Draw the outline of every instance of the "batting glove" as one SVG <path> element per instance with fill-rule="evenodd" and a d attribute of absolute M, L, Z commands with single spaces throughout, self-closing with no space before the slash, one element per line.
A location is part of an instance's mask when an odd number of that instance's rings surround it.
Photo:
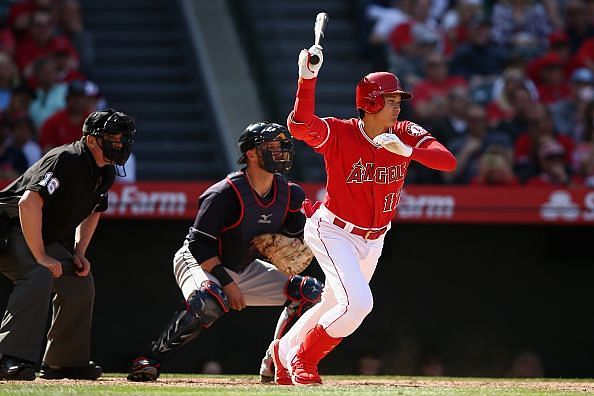
<path fill-rule="evenodd" d="M 373 139 L 374 143 L 381 146 L 387 150 L 398 155 L 406 157 L 411 157 L 413 149 L 409 146 L 402 142 L 395 134 L 391 133 L 382 133 Z"/>
<path fill-rule="evenodd" d="M 322 65 L 323 61 L 323 50 L 321 46 L 317 45 L 313 45 L 309 50 L 302 49 L 300 53 L 298 62 L 299 70 L 299 77 L 305 79 L 311 79 L 316 77 Z M 314 65 L 309 62 L 312 55 L 317 55 L 319 58 L 319 62 Z"/>

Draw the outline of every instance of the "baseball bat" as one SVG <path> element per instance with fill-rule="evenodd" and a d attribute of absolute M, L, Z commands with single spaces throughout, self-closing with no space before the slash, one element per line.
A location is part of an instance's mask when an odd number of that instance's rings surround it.
<path fill-rule="evenodd" d="M 319 12 L 316 17 L 316 21 L 314 27 L 314 45 L 320 45 L 324 37 L 327 24 L 329 19 L 328 14 L 324 12 Z M 315 65 L 319 63 L 320 59 L 318 55 L 311 55 L 309 62 L 310 64 Z"/>

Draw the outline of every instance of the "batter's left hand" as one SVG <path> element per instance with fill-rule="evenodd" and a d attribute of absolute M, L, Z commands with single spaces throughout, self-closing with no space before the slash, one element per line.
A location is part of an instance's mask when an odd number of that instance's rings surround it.
<path fill-rule="evenodd" d="M 79 254 L 74 254 L 73 257 L 73 261 L 76 268 L 75 271 L 78 276 L 83 277 L 87 276 L 89 274 L 90 270 L 90 263 L 87 258 L 83 255 Z"/>
<path fill-rule="evenodd" d="M 393 153 L 406 157 L 410 157 L 412 154 L 412 148 L 401 141 L 395 134 L 391 133 L 382 133 L 374 138 L 373 141 L 387 150 Z"/>

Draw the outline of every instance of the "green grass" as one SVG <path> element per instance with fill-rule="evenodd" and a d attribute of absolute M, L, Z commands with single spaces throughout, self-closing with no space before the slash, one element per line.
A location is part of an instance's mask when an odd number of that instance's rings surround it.
<path fill-rule="evenodd" d="M 323 386 L 291 387 L 260 384 L 257 376 L 215 376 L 193 375 L 163 375 L 156 383 L 136 383 L 126 382 L 124 374 L 109 374 L 97 382 L 83 381 L 50 381 L 38 380 L 31 382 L 0 382 L 0 395 L 177 395 L 311 395 L 402 395 L 407 396 L 434 395 L 438 396 L 513 395 L 527 396 L 554 395 L 594 395 L 594 380 L 560 380 L 543 379 L 527 380 L 470 378 L 387 377 L 325 376 Z"/>

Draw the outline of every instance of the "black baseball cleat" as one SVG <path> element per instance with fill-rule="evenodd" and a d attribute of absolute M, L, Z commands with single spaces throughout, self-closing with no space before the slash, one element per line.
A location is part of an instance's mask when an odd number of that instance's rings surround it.
<path fill-rule="evenodd" d="M 90 361 L 88 366 L 54 368 L 44 363 L 42 363 L 40 371 L 40 378 L 48 380 L 64 379 L 65 378 L 69 379 L 92 380 L 97 380 L 102 374 L 102 368 L 94 363 L 93 361 Z"/>
<path fill-rule="evenodd" d="M 160 374 L 160 364 L 157 360 L 145 357 L 139 357 L 133 361 L 133 363 L 127 378 L 128 381 L 143 382 L 156 381 Z"/>
<path fill-rule="evenodd" d="M 30 381 L 35 380 L 36 377 L 33 363 L 25 360 L 10 356 L 4 355 L 0 361 L 0 380 L 9 380 Z"/>

